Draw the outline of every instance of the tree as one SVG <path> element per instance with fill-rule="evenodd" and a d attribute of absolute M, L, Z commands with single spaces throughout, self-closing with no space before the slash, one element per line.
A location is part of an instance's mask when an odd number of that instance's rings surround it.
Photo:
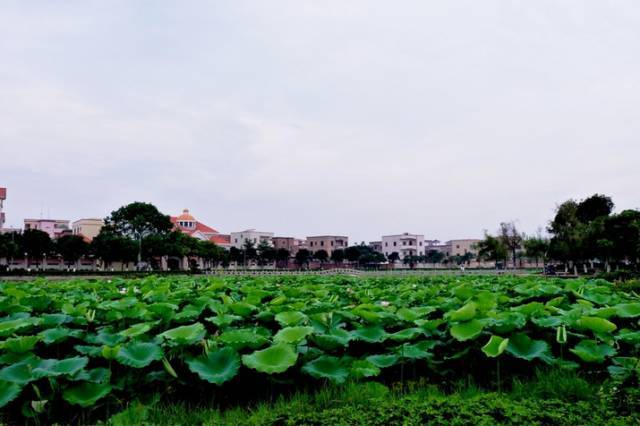
<path fill-rule="evenodd" d="M 311 253 L 306 249 L 299 249 L 295 256 L 295 261 L 298 266 L 298 267 L 302 267 L 304 265 L 308 266 L 311 257 Z"/>
<path fill-rule="evenodd" d="M 343 249 L 337 249 L 332 251 L 331 256 L 331 261 L 335 264 L 339 264 L 343 262 L 345 258 L 345 253 Z"/>
<path fill-rule="evenodd" d="M 361 254 L 360 251 L 357 246 L 351 246 L 346 248 L 344 252 L 345 258 L 348 262 L 354 263 L 358 262 L 359 259 Z"/>
<path fill-rule="evenodd" d="M 288 263 L 291 256 L 290 251 L 284 248 L 281 248 L 276 251 L 275 256 L 276 261 L 278 265 L 278 267 L 284 267 L 288 266 Z"/>
<path fill-rule="evenodd" d="M 525 251 L 526 256 L 531 259 L 535 259 L 536 266 L 537 268 L 540 258 L 544 262 L 547 256 L 549 249 L 549 241 L 539 236 L 524 239 L 523 244 Z"/>
<path fill-rule="evenodd" d="M 323 249 L 319 250 L 314 253 L 314 258 L 318 260 L 321 264 L 326 263 L 329 259 L 329 255 L 327 251 Z"/>
<path fill-rule="evenodd" d="M 256 259 L 258 255 L 257 251 L 254 244 L 251 240 L 247 239 L 246 239 L 244 243 L 242 248 L 243 262 L 244 266 L 246 267 L 250 261 Z"/>
<path fill-rule="evenodd" d="M 203 259 L 204 261 L 208 263 L 209 267 L 217 266 L 224 260 L 225 254 L 225 250 L 217 245 L 211 241 L 199 241 L 197 245 L 197 255 Z"/>
<path fill-rule="evenodd" d="M 170 232 L 173 227 L 169 217 L 159 212 L 155 206 L 149 203 L 139 202 L 134 202 L 118 209 L 112 212 L 105 220 L 105 225 L 111 227 L 116 234 L 136 240 L 138 243 L 138 262 L 142 262 L 142 240 L 149 235 L 158 234 L 166 234 Z"/>
<path fill-rule="evenodd" d="M 55 251 L 60 255 L 61 255 L 68 267 L 75 263 L 83 256 L 89 252 L 89 244 L 81 236 L 75 235 L 65 235 L 58 238 L 55 243 Z"/>
<path fill-rule="evenodd" d="M 500 225 L 499 238 L 506 249 L 512 254 L 513 268 L 516 269 L 517 250 L 520 248 L 523 238 L 522 234 L 518 232 L 517 228 L 513 222 L 502 222 Z"/>
<path fill-rule="evenodd" d="M 387 256 L 388 261 L 393 264 L 397 262 L 400 258 L 400 257 L 399 253 L 394 251 Z"/>
<path fill-rule="evenodd" d="M 16 240 L 17 233 L 11 232 L 12 233 L 0 234 L 0 259 L 7 259 L 11 263 L 10 259 L 15 257 L 20 256 L 20 248 Z M 18 235 L 18 242 L 20 239 Z"/>
<path fill-rule="evenodd" d="M 92 241 L 90 245 L 90 251 L 104 263 L 107 268 L 113 261 L 120 261 L 124 264 L 134 261 L 136 258 L 138 250 L 137 244 L 131 239 L 118 234 L 109 226 L 104 226 L 96 237 Z"/>
<path fill-rule="evenodd" d="M 37 261 L 43 259 L 43 257 L 50 253 L 53 245 L 48 233 L 34 229 L 29 229 L 24 231 L 20 239 L 21 245 L 21 249 L 26 253 L 28 258 L 32 258 Z"/>
<path fill-rule="evenodd" d="M 476 248 L 478 249 L 478 258 L 489 261 L 493 261 L 497 268 L 498 262 L 505 260 L 507 258 L 508 252 L 501 239 L 495 237 L 485 233 L 485 238 L 476 244 Z"/>
<path fill-rule="evenodd" d="M 425 257 L 425 261 L 434 265 L 434 266 L 437 264 L 442 262 L 445 256 L 446 255 L 442 252 L 438 250 L 433 250 L 433 249 L 427 251 Z"/>
<path fill-rule="evenodd" d="M 576 212 L 576 216 L 579 221 L 583 223 L 589 223 L 599 218 L 609 216 L 613 210 L 614 206 L 615 206 L 611 198 L 607 196 L 598 194 L 595 194 L 583 200 L 577 205 Z"/>
<path fill-rule="evenodd" d="M 276 257 L 276 249 L 270 244 L 264 240 L 260 242 L 257 248 L 257 253 L 258 261 L 259 265 L 263 266 L 274 262 Z"/>

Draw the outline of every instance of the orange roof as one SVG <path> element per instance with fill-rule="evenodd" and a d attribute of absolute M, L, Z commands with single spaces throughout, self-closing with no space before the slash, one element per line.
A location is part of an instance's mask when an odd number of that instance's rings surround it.
<path fill-rule="evenodd" d="M 184 209 L 182 214 L 179 216 L 177 218 L 178 221 L 195 221 L 195 218 L 189 213 L 189 209 Z"/>
<path fill-rule="evenodd" d="M 212 236 L 208 240 L 217 244 L 230 244 L 230 235 L 217 234 Z"/>

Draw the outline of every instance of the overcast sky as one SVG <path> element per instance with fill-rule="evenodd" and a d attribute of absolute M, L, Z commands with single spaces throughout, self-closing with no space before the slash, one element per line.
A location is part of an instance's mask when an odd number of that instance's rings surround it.
<path fill-rule="evenodd" d="M 169 215 L 187 208 L 201 221 L 223 232 L 254 228 L 288 236 L 343 233 L 355 241 L 378 239 L 380 235 L 409 231 L 440 239 L 480 237 L 485 229 L 495 231 L 500 221 L 513 220 L 529 234 L 546 225 L 557 203 L 597 192 L 611 195 L 619 209 L 640 207 L 640 1 L 519 1 L 257 0 L 209 1 L 48 1 L 3 0 L 0 12 L 0 185 L 9 187 L 5 209 L 9 225 L 21 226 L 24 217 L 82 218 L 103 217 L 121 205 L 135 200 L 152 202 Z"/>

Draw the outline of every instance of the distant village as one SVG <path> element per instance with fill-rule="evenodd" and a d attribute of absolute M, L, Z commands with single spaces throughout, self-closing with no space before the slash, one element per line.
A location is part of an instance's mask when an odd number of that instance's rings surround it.
<path fill-rule="evenodd" d="M 221 233 L 215 228 L 198 220 L 188 209 L 184 209 L 179 215 L 168 215 L 175 229 L 198 240 L 211 242 L 226 250 L 241 250 L 248 244 L 258 247 L 266 244 L 276 250 L 285 249 L 293 260 L 299 251 L 307 250 L 311 255 L 310 267 L 329 267 L 338 262 L 324 262 L 322 258 L 318 259 L 313 255 L 322 251 L 327 260 L 335 258 L 334 251 L 345 250 L 350 246 L 348 235 L 318 235 L 301 238 L 278 235 L 274 232 L 249 229 L 227 233 Z M 475 245 L 481 240 L 475 239 L 460 239 L 443 242 L 435 239 L 425 239 L 424 234 L 404 232 L 399 234 L 382 235 L 379 240 L 366 244 L 372 251 L 383 255 L 386 263 L 398 268 L 413 268 L 417 266 L 445 267 L 465 265 L 469 267 L 493 266 L 478 260 Z M 5 228 L 6 218 L 3 204 L 7 199 L 7 188 L 0 188 L 0 234 L 21 233 L 27 230 L 38 230 L 46 233 L 54 241 L 65 235 L 77 235 L 89 243 L 99 234 L 104 225 L 104 220 L 100 218 L 84 218 L 73 221 L 66 219 L 38 218 L 25 218 L 23 228 Z M 42 261 L 42 267 L 49 269 L 63 269 L 69 267 L 54 255 Z M 78 261 L 74 268 L 85 269 L 99 269 L 100 265 L 88 256 Z M 17 258 L 12 259 L 8 269 L 29 268 L 27 256 L 23 259 Z M 232 264 L 231 267 L 265 267 L 249 260 L 242 265 Z M 120 270 L 125 266 L 119 264 Z M 271 268 L 276 265 L 266 265 Z"/>

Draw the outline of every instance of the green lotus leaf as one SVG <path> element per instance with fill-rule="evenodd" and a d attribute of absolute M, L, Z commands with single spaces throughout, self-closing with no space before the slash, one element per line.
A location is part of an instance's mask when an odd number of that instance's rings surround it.
<path fill-rule="evenodd" d="M 587 329 L 592 331 L 596 333 L 610 333 L 615 330 L 616 330 L 617 326 L 613 323 L 603 318 L 596 317 L 592 317 L 582 316 L 577 322 L 577 326 L 583 329 Z"/>
<path fill-rule="evenodd" d="M 456 324 L 451 327 L 450 332 L 451 336 L 460 341 L 464 341 L 473 339 L 479 336 L 483 329 L 484 325 L 481 321 L 474 319 L 473 320 L 466 322 Z"/>
<path fill-rule="evenodd" d="M 104 345 L 101 350 L 101 356 L 106 359 L 109 360 L 114 360 L 117 356 L 119 352 L 120 348 L 120 345 L 114 346 L 110 346 Z"/>
<path fill-rule="evenodd" d="M 206 318 L 205 320 L 212 323 L 221 328 L 228 326 L 235 322 L 242 320 L 242 317 L 237 315 L 223 314 L 219 314 L 219 315 L 211 317 Z"/>
<path fill-rule="evenodd" d="M 0 370 L 0 381 L 15 383 L 19 385 L 25 385 L 37 379 L 33 374 L 32 369 L 40 363 L 40 360 L 32 357 L 19 362 L 15 363 Z"/>
<path fill-rule="evenodd" d="M 505 334 L 510 333 L 515 330 L 525 327 L 527 320 L 526 316 L 520 312 L 514 311 L 505 311 L 497 314 L 492 317 L 491 322 L 494 333 Z"/>
<path fill-rule="evenodd" d="M 446 322 L 442 319 L 437 319 L 433 320 L 417 320 L 413 322 L 423 330 L 430 335 L 436 332 L 439 327 Z"/>
<path fill-rule="evenodd" d="M 0 337 L 6 337 L 18 332 L 29 328 L 39 321 L 30 317 L 22 318 L 0 322 Z"/>
<path fill-rule="evenodd" d="M 326 350 L 332 350 L 343 347 L 347 347 L 352 337 L 350 333 L 342 329 L 339 328 L 329 329 L 328 333 L 322 334 L 313 334 L 312 339 L 316 344 L 320 348 Z"/>
<path fill-rule="evenodd" d="M 295 344 L 303 340 L 308 336 L 314 332 L 314 330 L 312 327 L 304 326 L 298 326 L 296 327 L 287 327 L 280 330 L 278 332 L 274 337 L 274 342 L 281 343 L 286 343 Z"/>
<path fill-rule="evenodd" d="M 202 380 L 219 385 L 233 378 L 237 373 L 240 367 L 240 358 L 237 352 L 229 346 L 209 353 L 207 357 L 194 358 L 186 361 L 190 370 L 198 375 Z"/>
<path fill-rule="evenodd" d="M 634 303 L 622 304 L 615 306 L 618 316 L 622 318 L 634 318 L 640 316 L 640 305 L 639 301 Z"/>
<path fill-rule="evenodd" d="M 596 317 L 605 318 L 607 319 L 617 315 L 618 313 L 618 308 L 616 307 L 602 307 L 604 308 L 594 309 L 591 315 L 595 315 Z"/>
<path fill-rule="evenodd" d="M 31 351 L 40 340 L 40 336 L 21 336 L 23 337 L 10 338 L 1 343 L 1 346 L 4 350 L 15 353 L 23 353 Z"/>
<path fill-rule="evenodd" d="M 228 306 L 233 313 L 242 317 L 247 317 L 259 309 L 255 306 L 245 302 L 236 302 L 228 305 Z"/>
<path fill-rule="evenodd" d="M 379 355 L 371 355 L 366 358 L 366 360 L 379 368 L 387 368 L 394 365 L 399 361 L 399 357 L 397 355 L 387 354 L 381 354 Z"/>
<path fill-rule="evenodd" d="M 56 327 L 73 321 L 73 317 L 69 315 L 63 314 L 44 314 L 39 317 L 42 319 L 41 327 L 45 328 L 52 327 Z"/>
<path fill-rule="evenodd" d="M 103 383 L 98 383 L 86 382 L 70 388 L 66 388 L 63 393 L 63 398 L 71 404 L 79 405 L 82 407 L 89 407 L 93 405 L 99 400 L 105 397 L 110 393 L 112 388 L 109 384 Z"/>
<path fill-rule="evenodd" d="M 86 355 L 90 357 L 101 357 L 102 355 L 102 348 L 101 346 L 79 345 L 75 345 L 74 348 L 77 352 L 83 355 Z"/>
<path fill-rule="evenodd" d="M 71 336 L 78 336 L 78 330 L 72 330 L 68 328 L 64 327 L 56 327 L 54 328 L 50 328 L 41 332 L 40 335 L 43 342 L 47 345 L 64 342 Z"/>
<path fill-rule="evenodd" d="M 595 363 L 600 363 L 604 362 L 605 358 L 610 357 L 616 354 L 616 350 L 612 347 L 606 344 L 599 344 L 593 340 L 581 340 L 571 351 L 581 359 L 586 362 Z"/>
<path fill-rule="evenodd" d="M 301 312 L 297 311 L 288 311 L 279 313 L 275 316 L 275 320 L 282 326 L 293 326 L 307 321 L 308 317 Z"/>
<path fill-rule="evenodd" d="M 102 329 L 95 335 L 87 336 L 86 341 L 88 343 L 107 346 L 114 347 L 126 340 L 126 338 L 118 333 L 113 333 L 106 329 Z"/>
<path fill-rule="evenodd" d="M 519 333 L 510 337 L 508 340 L 507 350 L 512 356 L 530 361 L 537 358 L 547 362 L 551 361 L 550 349 L 548 344 L 541 340 L 534 340 L 524 333 Z"/>
<path fill-rule="evenodd" d="M 250 368 L 260 372 L 269 374 L 280 373 L 285 371 L 296 363 L 298 355 L 294 350 L 292 346 L 285 344 L 276 344 L 261 351 L 256 351 L 249 355 L 243 355 L 242 360 L 243 364 Z"/>
<path fill-rule="evenodd" d="M 256 349 L 263 346 L 268 340 L 263 336 L 257 333 L 255 329 L 235 329 L 223 332 L 218 338 L 223 343 L 234 348 L 234 349 L 239 350 L 246 348 Z"/>
<path fill-rule="evenodd" d="M 370 323 L 378 323 L 382 320 L 383 316 L 381 313 L 362 308 L 357 308 L 353 310 L 353 313 L 366 321 Z"/>
<path fill-rule="evenodd" d="M 74 375 L 85 367 L 88 363 L 89 359 L 86 357 L 74 357 L 60 360 L 56 359 L 46 359 L 41 361 L 38 366 L 33 369 L 32 373 L 35 378 L 50 377 L 55 377 L 63 375 Z"/>
<path fill-rule="evenodd" d="M 636 331 L 628 329 L 624 329 L 620 330 L 616 337 L 615 336 L 616 340 L 620 340 L 624 342 L 635 344 L 636 344 L 640 343 L 640 331 Z"/>
<path fill-rule="evenodd" d="M 541 327 L 546 328 L 555 328 L 563 324 L 562 317 L 550 316 L 545 317 L 541 317 L 533 318 L 532 322 Z"/>
<path fill-rule="evenodd" d="M 151 330 L 155 325 L 155 323 L 138 323 L 120 332 L 121 335 L 130 338 L 136 337 L 144 334 Z"/>
<path fill-rule="evenodd" d="M 420 318 L 420 315 L 416 310 L 408 308 L 400 308 L 396 313 L 397 317 L 402 320 L 405 321 L 412 322 Z"/>
<path fill-rule="evenodd" d="M 315 378 L 327 379 L 335 383 L 343 383 L 349 375 L 349 371 L 348 369 L 339 358 L 325 355 L 307 363 L 302 367 L 302 371 L 310 375 Z"/>
<path fill-rule="evenodd" d="M 492 335 L 487 343 L 482 347 L 482 351 L 489 357 L 496 357 L 502 354 L 506 349 L 509 343 L 509 339 L 494 335 Z"/>
<path fill-rule="evenodd" d="M 379 375 L 381 371 L 380 368 L 365 359 L 366 360 L 355 360 L 351 365 L 350 372 L 352 376 L 358 379 L 370 377 L 375 377 Z"/>
<path fill-rule="evenodd" d="M 545 314 L 545 305 L 539 302 L 529 302 L 531 303 L 524 304 L 519 306 L 513 307 L 511 309 L 524 315 L 528 317 L 534 316 L 538 314 Z"/>
<path fill-rule="evenodd" d="M 420 328 L 415 327 L 413 328 L 408 328 L 388 335 L 388 338 L 395 341 L 405 341 L 412 340 L 419 336 L 424 331 Z"/>
<path fill-rule="evenodd" d="M 154 361 L 160 360 L 163 356 L 163 352 L 160 346 L 154 343 L 146 342 L 147 343 L 137 342 L 121 347 L 115 359 L 121 364 L 136 368 L 142 368 L 147 366 Z"/>
<path fill-rule="evenodd" d="M 410 359 L 422 359 L 431 358 L 433 355 L 429 351 L 437 345 L 437 341 L 433 340 L 426 340 L 413 344 L 404 344 L 398 347 L 395 351 L 400 357 Z"/>
<path fill-rule="evenodd" d="M 454 311 L 449 312 L 447 315 L 450 321 L 456 321 L 460 322 L 472 320 L 476 316 L 477 312 L 477 308 L 478 306 L 476 302 L 469 302 L 462 307 Z"/>
<path fill-rule="evenodd" d="M 363 341 L 369 343 L 379 343 L 384 341 L 388 336 L 386 332 L 382 327 L 378 326 L 370 326 L 368 327 L 362 327 L 355 330 L 351 332 L 353 339 Z"/>
<path fill-rule="evenodd" d="M 22 390 L 21 386 L 15 383 L 0 381 L 0 408 L 5 406 L 19 396 Z"/>
<path fill-rule="evenodd" d="M 111 371 L 107 368 L 97 368 L 89 370 L 81 370 L 72 376 L 70 380 L 77 381 L 82 381 L 96 383 L 109 383 L 111 376 Z"/>
<path fill-rule="evenodd" d="M 206 333 L 204 325 L 198 322 L 191 325 L 177 327 L 164 332 L 160 334 L 160 338 L 165 339 L 170 345 L 174 346 L 189 345 L 200 341 L 205 337 Z"/>

